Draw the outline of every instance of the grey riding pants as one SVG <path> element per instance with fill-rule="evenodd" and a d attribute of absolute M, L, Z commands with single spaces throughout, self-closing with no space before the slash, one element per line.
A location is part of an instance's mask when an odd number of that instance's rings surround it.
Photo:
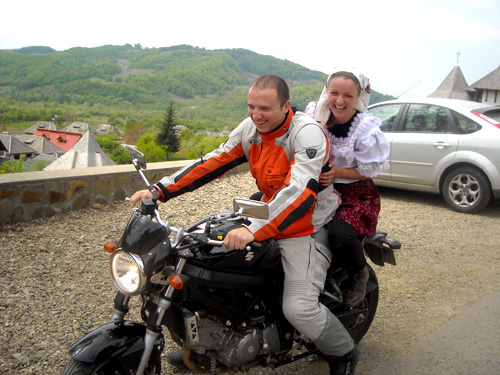
<path fill-rule="evenodd" d="M 282 263 L 285 275 L 283 298 L 283 312 L 288 321 L 302 334 L 313 341 L 318 350 L 328 356 L 341 356 L 352 350 L 354 346 L 354 342 L 345 328 L 336 317 L 323 305 L 319 303 L 319 294 L 323 289 L 328 268 L 331 262 L 331 253 L 327 248 L 310 236 L 301 237 L 278 240 L 281 248 Z"/>

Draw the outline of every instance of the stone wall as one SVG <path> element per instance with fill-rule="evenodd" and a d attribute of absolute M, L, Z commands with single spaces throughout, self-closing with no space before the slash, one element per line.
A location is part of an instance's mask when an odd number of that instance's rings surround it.
<path fill-rule="evenodd" d="M 0 175 L 0 226 L 7 224 L 54 216 L 58 214 L 119 200 L 123 200 L 137 190 L 145 188 L 145 184 L 133 166 L 125 165 L 87 168 L 66 170 L 16 173 Z M 162 177 L 173 173 L 185 165 L 189 165 L 193 161 L 177 161 L 173 162 L 150 163 L 144 172 L 150 182 L 156 182 Z M 234 169 L 231 173 L 248 170 L 247 164 Z"/>

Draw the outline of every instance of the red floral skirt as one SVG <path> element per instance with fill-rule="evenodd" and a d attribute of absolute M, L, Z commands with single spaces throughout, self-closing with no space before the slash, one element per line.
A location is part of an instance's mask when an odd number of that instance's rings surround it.
<path fill-rule="evenodd" d="M 335 184 L 334 187 L 341 196 L 342 202 L 334 217 L 343 220 L 351 225 L 355 230 L 358 236 L 370 236 L 375 234 L 380 206 L 380 198 L 378 190 L 371 179 L 361 180 L 348 184 Z"/>

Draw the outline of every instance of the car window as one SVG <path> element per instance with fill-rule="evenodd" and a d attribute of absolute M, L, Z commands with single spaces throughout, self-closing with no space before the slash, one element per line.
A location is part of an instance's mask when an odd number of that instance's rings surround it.
<path fill-rule="evenodd" d="M 457 121 L 459 128 L 459 132 L 462 134 L 468 134 L 473 133 L 481 129 L 481 125 L 469 118 L 457 112 L 453 111 L 452 112 L 453 114 L 457 120 Z"/>
<path fill-rule="evenodd" d="M 443 107 L 424 104 L 411 104 L 405 119 L 404 132 L 433 132 L 438 133 L 449 132 L 451 128 L 447 109 Z"/>
<path fill-rule="evenodd" d="M 483 114 L 499 122 L 500 122 L 500 108 L 496 108 L 494 109 L 488 110 L 483 112 Z"/>
<path fill-rule="evenodd" d="M 386 105 L 382 105 L 375 107 L 369 109 L 368 112 L 379 118 L 381 121 L 381 130 L 385 132 L 392 131 L 398 114 L 403 104 L 390 104 Z"/>

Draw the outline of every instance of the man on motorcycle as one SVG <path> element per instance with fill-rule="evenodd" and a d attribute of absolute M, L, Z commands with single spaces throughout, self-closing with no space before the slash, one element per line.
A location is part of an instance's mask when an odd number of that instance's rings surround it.
<path fill-rule="evenodd" d="M 338 197 L 331 184 L 327 187 L 320 185 L 318 181 L 323 168 L 328 168 L 328 143 L 324 133 L 315 120 L 301 112 L 294 113 L 290 106 L 289 89 L 285 81 L 278 76 L 265 75 L 253 82 L 248 93 L 248 109 L 249 117 L 242 121 L 219 148 L 170 176 L 164 177 L 153 186 L 157 191 L 159 200 L 163 202 L 204 185 L 238 165 L 247 161 L 258 188 L 269 206 L 269 216 L 268 220 L 250 219 L 251 224 L 231 231 L 225 236 L 224 245 L 228 248 L 243 249 L 251 242 L 273 238 L 279 241 L 285 278 L 283 296 L 283 312 L 290 323 L 299 331 L 313 341 L 316 346 L 325 356 L 330 367 L 330 374 L 354 374 L 354 369 L 359 358 L 359 352 L 348 332 L 335 316 L 317 300 L 323 287 L 331 258 L 331 252 L 313 239 L 315 231 L 331 218 L 338 205 Z M 132 206 L 146 198 L 153 198 L 149 190 L 142 190 L 133 194 L 130 200 Z"/>

